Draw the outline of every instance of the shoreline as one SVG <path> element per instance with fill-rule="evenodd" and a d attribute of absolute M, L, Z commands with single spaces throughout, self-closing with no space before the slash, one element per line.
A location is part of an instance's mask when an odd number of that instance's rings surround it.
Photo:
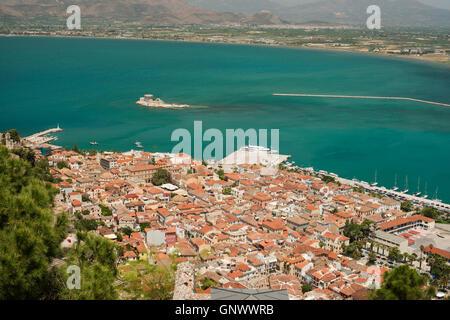
<path fill-rule="evenodd" d="M 132 37 L 116 37 L 84 36 L 60 35 L 15 35 L 0 34 L 0 37 L 24 37 L 37 38 L 41 37 L 50 38 L 64 38 L 87 39 L 99 39 L 122 40 L 156 41 L 164 42 L 187 43 L 215 44 L 228 45 L 255 46 L 257 47 L 274 48 L 302 49 L 309 50 L 316 50 L 332 52 L 342 52 L 365 55 L 369 55 L 375 57 L 386 57 L 397 58 L 407 62 L 409 60 L 418 62 L 431 63 L 450 68 L 450 59 L 447 61 L 442 61 L 434 58 L 427 58 L 426 55 L 419 56 L 415 55 L 399 55 L 388 53 L 378 53 L 355 50 L 347 48 L 339 49 L 336 47 L 316 47 L 304 46 L 282 45 L 274 44 L 274 45 L 251 43 L 239 43 L 223 42 L 219 41 L 215 42 L 202 41 L 198 40 L 180 40 L 158 39 L 151 39 Z"/>

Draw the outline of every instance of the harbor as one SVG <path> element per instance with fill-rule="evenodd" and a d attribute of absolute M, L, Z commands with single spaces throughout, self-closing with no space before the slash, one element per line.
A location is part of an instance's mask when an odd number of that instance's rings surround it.
<path fill-rule="evenodd" d="M 303 168 L 296 166 L 289 165 L 288 167 L 292 169 L 296 169 L 302 172 L 315 175 L 322 177 L 325 176 L 329 176 L 333 178 L 341 184 L 352 186 L 350 187 L 362 188 L 365 192 L 381 194 L 400 201 L 409 201 L 416 205 L 424 207 L 431 207 L 446 212 L 450 212 L 450 204 L 447 204 L 438 199 L 427 199 L 425 196 L 421 197 L 419 192 L 412 195 L 407 193 L 409 190 L 398 191 L 398 186 L 391 189 L 381 186 L 380 188 L 377 183 L 370 183 L 352 178 L 352 180 L 340 177 L 334 173 L 328 173 L 327 171 L 321 170 L 316 171 L 313 167 Z"/>

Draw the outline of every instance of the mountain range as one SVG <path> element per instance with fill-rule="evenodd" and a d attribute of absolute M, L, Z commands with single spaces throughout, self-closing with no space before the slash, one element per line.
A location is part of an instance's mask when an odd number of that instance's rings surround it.
<path fill-rule="evenodd" d="M 450 8 L 450 4 L 445 6 L 445 0 L 328 0 L 185 0 L 189 3 L 212 10 L 216 10 L 250 14 L 263 10 L 269 10 L 284 20 L 294 23 L 303 23 L 311 21 L 321 21 L 329 23 L 356 24 L 360 25 L 366 22 L 368 15 L 366 12 L 367 7 L 371 5 L 376 5 L 380 6 L 382 17 L 382 25 L 387 26 L 419 26 L 450 27 L 450 10 L 442 8 L 446 7 Z M 427 4 L 433 4 L 433 6 Z"/>
<path fill-rule="evenodd" d="M 344 24 L 363 25 L 368 17 L 366 10 L 369 5 L 379 5 L 381 9 L 382 26 L 415 26 L 450 27 L 450 10 L 435 7 L 427 5 L 421 2 L 440 3 L 439 0 L 387 0 L 77 0 L 76 4 L 80 6 L 82 19 L 90 20 L 99 22 L 104 21 L 111 23 L 115 21 L 148 25 L 206 24 L 243 23 L 262 25 L 262 24 L 303 23 L 315 21 Z M 10 21 L 37 18 L 58 17 L 62 19 L 67 17 L 66 8 L 75 2 L 71 0 L 1 0 L 0 7 L 0 22 L 6 18 Z"/>
<path fill-rule="evenodd" d="M 146 25 L 203 24 L 241 23 L 256 24 L 278 24 L 283 22 L 278 17 L 269 12 L 264 11 L 251 15 L 241 13 L 223 12 L 215 10 L 208 10 L 188 3 L 181 0 L 78 0 L 75 2 L 72 0 L 2 0 L 0 4 L 0 20 L 6 18 L 19 20 L 20 19 L 35 18 L 56 17 L 67 18 L 66 10 L 69 6 L 75 3 L 80 7 L 82 19 L 111 22 L 118 21 L 129 23 L 138 23 Z"/>

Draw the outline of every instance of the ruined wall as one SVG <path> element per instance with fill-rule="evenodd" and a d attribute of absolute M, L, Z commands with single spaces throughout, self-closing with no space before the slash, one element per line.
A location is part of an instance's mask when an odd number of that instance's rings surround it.
<path fill-rule="evenodd" d="M 187 261 L 186 262 L 180 263 L 177 268 L 174 291 L 173 300 L 210 300 L 210 294 L 199 294 L 194 292 L 194 265 Z"/>

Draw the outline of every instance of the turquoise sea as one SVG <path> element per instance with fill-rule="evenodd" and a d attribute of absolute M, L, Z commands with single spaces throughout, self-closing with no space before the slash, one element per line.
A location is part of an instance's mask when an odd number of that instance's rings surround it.
<path fill-rule="evenodd" d="M 416 192 L 419 176 L 423 193 L 426 182 L 428 194 L 433 197 L 438 186 L 438 198 L 450 202 L 450 108 L 405 101 L 329 99 L 271 96 L 274 92 L 349 95 L 398 96 L 450 103 L 450 70 L 448 66 L 406 59 L 340 52 L 269 47 L 156 41 L 98 39 L 0 37 L 0 131 L 16 127 L 22 136 L 59 125 L 64 129 L 56 144 L 72 146 L 74 141 L 82 148 L 90 149 L 89 141 L 99 141 L 99 149 L 131 150 L 135 141 L 141 141 L 147 151 L 170 151 L 176 143 L 170 141 L 171 132 L 177 128 L 193 129 L 193 120 L 203 120 L 203 128 L 280 129 L 280 153 L 291 155 L 296 164 L 334 172 L 344 177 L 373 181 L 376 169 L 380 186 L 392 187 L 397 173 L 399 187 L 403 189 L 407 175 L 410 190 Z M 135 100 L 147 93 L 152 93 L 168 102 L 204 106 L 182 110 L 154 110 L 136 105 Z"/>

